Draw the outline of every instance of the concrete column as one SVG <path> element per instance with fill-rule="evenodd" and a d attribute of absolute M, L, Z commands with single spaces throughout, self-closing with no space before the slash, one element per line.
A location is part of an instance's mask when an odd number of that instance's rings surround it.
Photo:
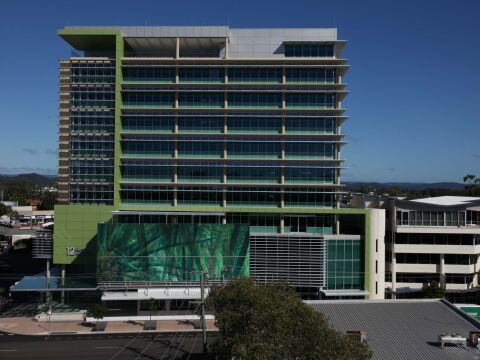
<path fill-rule="evenodd" d="M 335 226 L 336 230 L 335 231 L 336 235 L 340 235 L 340 225 L 339 216 L 337 215 L 335 215 Z"/>
<path fill-rule="evenodd" d="M 282 67 L 282 84 L 286 84 L 286 71 L 285 67 Z"/>
<path fill-rule="evenodd" d="M 282 235 L 285 231 L 283 230 L 285 230 L 285 226 L 284 223 L 285 225 L 284 216 L 282 215 L 280 215 L 280 232 Z"/>
<path fill-rule="evenodd" d="M 440 254 L 440 262 L 439 266 L 440 278 L 440 285 L 443 287 L 447 286 L 446 285 L 445 265 L 445 256 L 444 254 Z"/>
<path fill-rule="evenodd" d="M 175 58 L 180 58 L 180 38 L 177 37 L 176 40 L 176 51 Z"/>
<path fill-rule="evenodd" d="M 478 282 L 479 276 L 478 277 L 479 265 L 478 267 L 479 256 L 477 255 L 475 255 L 474 271 L 473 284 L 471 284 L 475 287 L 479 285 L 479 280 Z"/>
<path fill-rule="evenodd" d="M 392 249 L 392 254 L 391 267 L 392 285 L 392 291 L 395 291 L 396 289 L 396 256 L 393 246 Z M 396 297 L 397 296 L 392 293 L 392 299 L 395 299 Z"/>
<path fill-rule="evenodd" d="M 225 51 L 224 58 L 227 59 L 228 59 L 229 55 L 229 40 L 227 36 L 225 39 Z"/>
<path fill-rule="evenodd" d="M 285 207 L 284 204 L 285 200 L 284 202 L 284 192 L 281 192 L 280 197 L 280 208 L 284 208 Z"/>
<path fill-rule="evenodd" d="M 222 224 L 227 224 L 227 221 L 226 216 L 223 216 L 222 219 Z"/>
<path fill-rule="evenodd" d="M 369 242 L 369 264 L 365 264 L 366 269 L 368 268 L 369 279 L 368 280 L 369 287 L 365 289 L 369 292 L 369 299 L 384 299 L 385 285 L 385 209 L 368 209 L 367 211 L 370 213 L 369 220 L 365 225 L 369 227 L 369 234 L 370 238 L 364 240 Z"/>
<path fill-rule="evenodd" d="M 165 300 L 165 309 L 166 311 L 170 311 L 171 307 L 171 300 Z"/>
<path fill-rule="evenodd" d="M 175 83 L 178 84 L 179 84 L 179 69 L 177 66 L 175 69 Z"/>

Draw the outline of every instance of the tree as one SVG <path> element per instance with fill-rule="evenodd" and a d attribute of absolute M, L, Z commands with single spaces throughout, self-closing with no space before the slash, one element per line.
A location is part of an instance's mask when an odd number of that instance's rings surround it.
<path fill-rule="evenodd" d="M 57 200 L 57 193 L 55 192 L 49 192 L 47 191 L 42 193 L 39 197 L 41 201 L 40 205 L 38 206 L 38 210 L 53 210 Z"/>
<path fill-rule="evenodd" d="M 476 196 L 480 195 L 480 177 L 476 177 L 478 176 L 471 174 L 467 174 L 469 175 L 464 176 L 463 180 L 466 184 L 465 189 L 467 193 L 466 195 L 472 196 Z"/>
<path fill-rule="evenodd" d="M 151 322 L 152 313 L 156 313 L 157 309 L 157 303 L 154 298 L 150 298 L 147 302 L 147 306 L 150 314 L 150 320 Z"/>
<path fill-rule="evenodd" d="M 98 320 L 103 319 L 104 316 L 106 311 L 106 307 L 102 304 L 95 304 L 93 310 L 93 316 L 97 321 L 98 324 Z"/>
<path fill-rule="evenodd" d="M 292 289 L 285 283 L 272 283 L 265 285 L 255 285 L 251 279 L 247 278 L 234 280 L 223 286 L 212 286 L 208 297 L 206 301 L 207 309 L 215 315 L 219 335 L 209 348 L 210 352 L 218 359 L 233 359 L 239 360 L 246 359 L 288 359 L 363 360 L 370 359 L 372 354 L 367 344 L 363 343 L 339 333 L 330 328 L 324 316 L 302 302 Z"/>
<path fill-rule="evenodd" d="M 435 281 L 431 281 L 430 284 L 423 289 L 423 294 L 425 298 L 444 298 L 445 294 L 445 289 L 441 287 L 439 283 Z"/>

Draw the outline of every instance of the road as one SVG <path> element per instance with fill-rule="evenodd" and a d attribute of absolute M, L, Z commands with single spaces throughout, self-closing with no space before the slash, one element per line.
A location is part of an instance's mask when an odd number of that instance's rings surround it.
<path fill-rule="evenodd" d="M 88 334 L 84 335 L 70 334 L 52 334 L 49 338 L 42 336 L 28 336 L 0 333 L 0 360 L 18 359 L 73 360 L 79 359 L 86 360 L 163 360 L 184 359 L 194 360 L 205 359 L 202 355 L 202 337 L 201 332 L 195 333 L 182 333 L 147 333 L 111 334 Z"/>

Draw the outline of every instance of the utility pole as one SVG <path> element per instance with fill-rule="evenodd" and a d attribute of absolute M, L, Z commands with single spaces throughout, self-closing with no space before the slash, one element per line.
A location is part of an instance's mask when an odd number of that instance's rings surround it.
<path fill-rule="evenodd" d="M 207 337 L 206 330 L 205 313 L 205 309 L 204 280 L 204 271 L 200 271 L 200 278 L 201 298 L 201 322 L 203 337 L 203 351 L 206 355 L 207 351 Z"/>

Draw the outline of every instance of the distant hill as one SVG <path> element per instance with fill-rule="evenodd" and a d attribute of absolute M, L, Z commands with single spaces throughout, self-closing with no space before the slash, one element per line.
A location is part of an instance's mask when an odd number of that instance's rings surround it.
<path fill-rule="evenodd" d="M 352 190 L 363 188 L 375 188 L 379 189 L 384 188 L 393 188 L 391 187 L 399 188 L 403 190 L 412 190 L 419 191 L 427 189 L 439 189 L 458 190 L 462 190 L 465 188 L 465 184 L 461 183 L 451 182 L 420 183 L 396 182 L 388 182 L 384 183 L 376 182 L 345 182 L 347 189 Z"/>
<path fill-rule="evenodd" d="M 0 183 L 26 183 L 36 185 L 51 185 L 55 184 L 57 180 L 57 176 L 46 175 L 42 175 L 35 173 L 27 173 L 29 174 L 7 175 L 0 175 Z"/>

